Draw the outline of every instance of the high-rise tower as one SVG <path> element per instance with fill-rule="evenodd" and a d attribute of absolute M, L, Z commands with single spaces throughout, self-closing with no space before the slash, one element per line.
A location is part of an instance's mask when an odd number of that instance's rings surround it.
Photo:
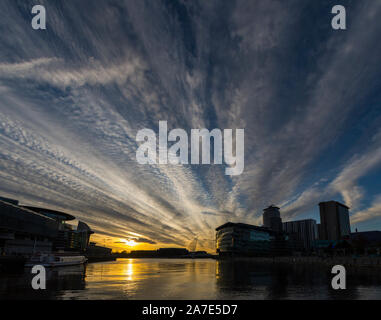
<path fill-rule="evenodd" d="M 282 232 L 282 221 L 280 217 L 280 213 L 279 208 L 273 205 L 269 206 L 269 207 L 264 209 L 263 216 L 263 223 L 264 227 L 268 228 L 271 230 L 278 232 Z"/>
<path fill-rule="evenodd" d="M 351 231 L 350 229 L 349 212 L 349 208 L 343 204 L 335 201 L 319 202 L 321 225 L 321 235 L 318 236 L 323 240 L 327 240 L 336 241 L 341 239 L 346 236 L 349 236 Z"/>

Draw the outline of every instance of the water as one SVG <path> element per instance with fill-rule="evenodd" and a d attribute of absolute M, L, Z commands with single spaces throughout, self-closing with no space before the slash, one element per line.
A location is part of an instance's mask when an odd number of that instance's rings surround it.
<path fill-rule="evenodd" d="M 36 291 L 31 288 L 31 280 L 33 275 L 29 272 L 10 274 L 0 274 L 0 299 L 118 299 L 300 299 L 381 299 L 381 277 L 380 272 L 370 271 L 364 274 L 349 275 L 347 281 L 347 290 L 332 291 L 330 284 L 332 277 L 328 269 L 317 266 L 276 266 L 272 265 L 260 266 L 249 261 L 239 261 L 233 262 L 204 259 L 120 259 L 111 262 L 92 263 L 84 266 L 63 267 L 47 271 L 47 289 Z"/>

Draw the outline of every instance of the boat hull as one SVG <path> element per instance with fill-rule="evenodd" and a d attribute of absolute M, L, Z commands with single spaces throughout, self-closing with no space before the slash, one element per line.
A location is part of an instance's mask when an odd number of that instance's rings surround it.
<path fill-rule="evenodd" d="M 30 263 L 30 262 L 25 264 L 25 267 L 33 267 L 36 265 L 40 265 L 46 267 L 54 267 L 69 266 L 85 264 L 87 262 L 85 261 L 81 262 L 62 262 L 52 263 L 40 262 Z"/>
<path fill-rule="evenodd" d="M 55 267 L 68 266 L 81 265 L 87 262 L 87 261 L 86 257 L 82 256 L 63 256 L 47 255 L 43 255 L 41 256 L 33 257 L 28 261 L 25 263 L 25 267 L 32 267 L 36 265 L 40 265 L 46 267 Z"/>

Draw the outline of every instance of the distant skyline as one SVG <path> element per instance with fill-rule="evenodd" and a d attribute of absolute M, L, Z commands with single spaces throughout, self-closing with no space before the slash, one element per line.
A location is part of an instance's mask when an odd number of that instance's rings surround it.
<path fill-rule="evenodd" d="M 331 28 L 331 9 L 338 1 L 269 0 L 149 1 L 88 0 L 38 1 L 47 8 L 47 31 L 31 29 L 31 9 L 36 1 L 2 0 L 0 5 L 0 196 L 19 199 L 21 203 L 66 211 L 89 224 L 96 232 L 95 241 L 119 249 L 147 249 L 169 246 L 186 246 L 197 236 L 199 249 L 214 250 L 215 227 L 229 221 L 262 225 L 262 210 L 271 204 L 279 206 L 283 221 L 311 218 L 319 220 L 318 202 L 333 200 L 340 201 L 350 207 L 351 225 L 361 231 L 381 229 L 381 43 L 379 39 L 381 32 L 381 1 L 346 1 L 348 30 L 336 31 Z M 166 165 L 139 165 L 136 160 L 136 132 L 147 127 L 157 132 L 159 121 L 168 121 L 168 128 L 245 129 L 245 170 L 240 176 L 225 176 L 225 165 L 176 166 Z"/>

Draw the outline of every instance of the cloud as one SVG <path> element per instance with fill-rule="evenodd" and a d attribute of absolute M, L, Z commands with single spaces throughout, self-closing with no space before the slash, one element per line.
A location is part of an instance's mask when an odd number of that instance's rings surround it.
<path fill-rule="evenodd" d="M 363 210 L 357 212 L 353 215 L 350 217 L 351 223 L 352 224 L 354 224 L 377 218 L 381 216 L 381 196 L 378 196 L 371 205 L 370 207 Z"/>
<path fill-rule="evenodd" d="M 301 213 L 306 212 L 316 206 L 319 202 L 336 198 L 339 194 L 343 197 L 343 202 L 355 213 L 354 216 L 357 216 L 357 212 L 361 206 L 361 202 L 365 194 L 365 188 L 358 185 L 358 180 L 369 175 L 376 169 L 381 167 L 381 131 L 378 131 L 370 140 L 372 143 L 365 148 L 361 148 L 362 153 L 353 155 L 343 166 L 337 175 L 330 180 L 325 178 L 306 189 L 292 201 L 286 203 L 282 208 L 285 217 L 290 218 L 294 217 Z M 369 215 L 364 215 L 369 218 Z"/>
<path fill-rule="evenodd" d="M 380 133 L 374 137 L 373 142 L 365 153 L 355 155 L 349 162 L 335 180 L 331 183 L 331 187 L 342 194 L 346 204 L 351 207 L 357 208 L 359 202 L 362 198 L 364 194 L 364 189 L 356 184 L 358 179 L 365 176 L 373 170 L 381 166 L 381 136 Z"/>
<path fill-rule="evenodd" d="M 32 1 L 0 3 L 0 11 L 9 13 L 0 26 L 0 194 L 16 197 L 26 204 L 36 204 L 67 211 L 89 223 L 96 233 L 115 240 L 133 238 L 141 242 L 184 246 L 197 236 L 205 240 L 199 244 L 212 251 L 215 227 L 229 221 L 261 224 L 262 209 L 272 203 L 281 204 L 284 217 L 295 219 L 322 201 L 340 196 L 357 211 L 365 206 L 369 187 L 359 181 L 375 172 L 381 160 L 379 139 L 375 134 L 381 121 L 374 100 L 378 101 L 381 45 L 376 40 L 381 31 L 376 19 L 381 10 L 379 3 L 353 3 L 355 12 L 349 32 L 333 32 L 325 14 L 311 14 L 329 9 L 326 2 L 306 4 L 301 1 L 251 1 L 163 2 L 125 1 L 116 6 L 101 0 L 96 7 L 89 0 L 74 3 L 69 0 L 59 5 L 49 3 L 47 33 L 29 31 L 28 8 Z M 145 128 L 157 129 L 159 120 L 167 120 L 169 129 L 216 128 L 245 128 L 245 172 L 240 176 L 231 178 L 224 175 L 224 166 L 141 166 L 135 160 L 137 130 Z"/>
<path fill-rule="evenodd" d="M 142 238 L 138 238 L 130 237 L 132 238 L 127 238 L 126 241 L 130 241 L 132 240 L 137 243 L 143 243 L 152 244 L 156 244 L 156 242 L 149 239 Z M 126 244 L 126 242 L 124 241 L 116 241 L 113 243 L 118 244 Z"/>
<path fill-rule="evenodd" d="M 91 58 L 88 66 L 77 68 L 65 67 L 64 63 L 58 59 L 50 58 L 41 58 L 34 60 L 10 64 L 8 63 L 0 64 L 0 78 L 12 78 L 37 81 L 47 83 L 64 89 L 68 87 L 80 87 L 86 85 L 105 85 L 115 83 L 122 85 L 129 80 L 139 82 L 141 75 L 145 71 L 143 65 L 139 62 L 137 58 L 126 61 L 119 64 L 105 66 Z"/>
<path fill-rule="evenodd" d="M 149 239 L 141 238 L 132 238 L 135 242 L 140 243 L 156 244 L 156 242 Z"/>
<path fill-rule="evenodd" d="M 58 59 L 52 58 L 40 58 L 29 61 L 27 61 L 16 63 L 0 63 L 0 76 L 5 77 L 3 76 L 14 77 L 18 77 L 23 78 L 27 74 L 37 73 L 39 68 L 46 66 L 54 62 L 58 61 Z"/>

